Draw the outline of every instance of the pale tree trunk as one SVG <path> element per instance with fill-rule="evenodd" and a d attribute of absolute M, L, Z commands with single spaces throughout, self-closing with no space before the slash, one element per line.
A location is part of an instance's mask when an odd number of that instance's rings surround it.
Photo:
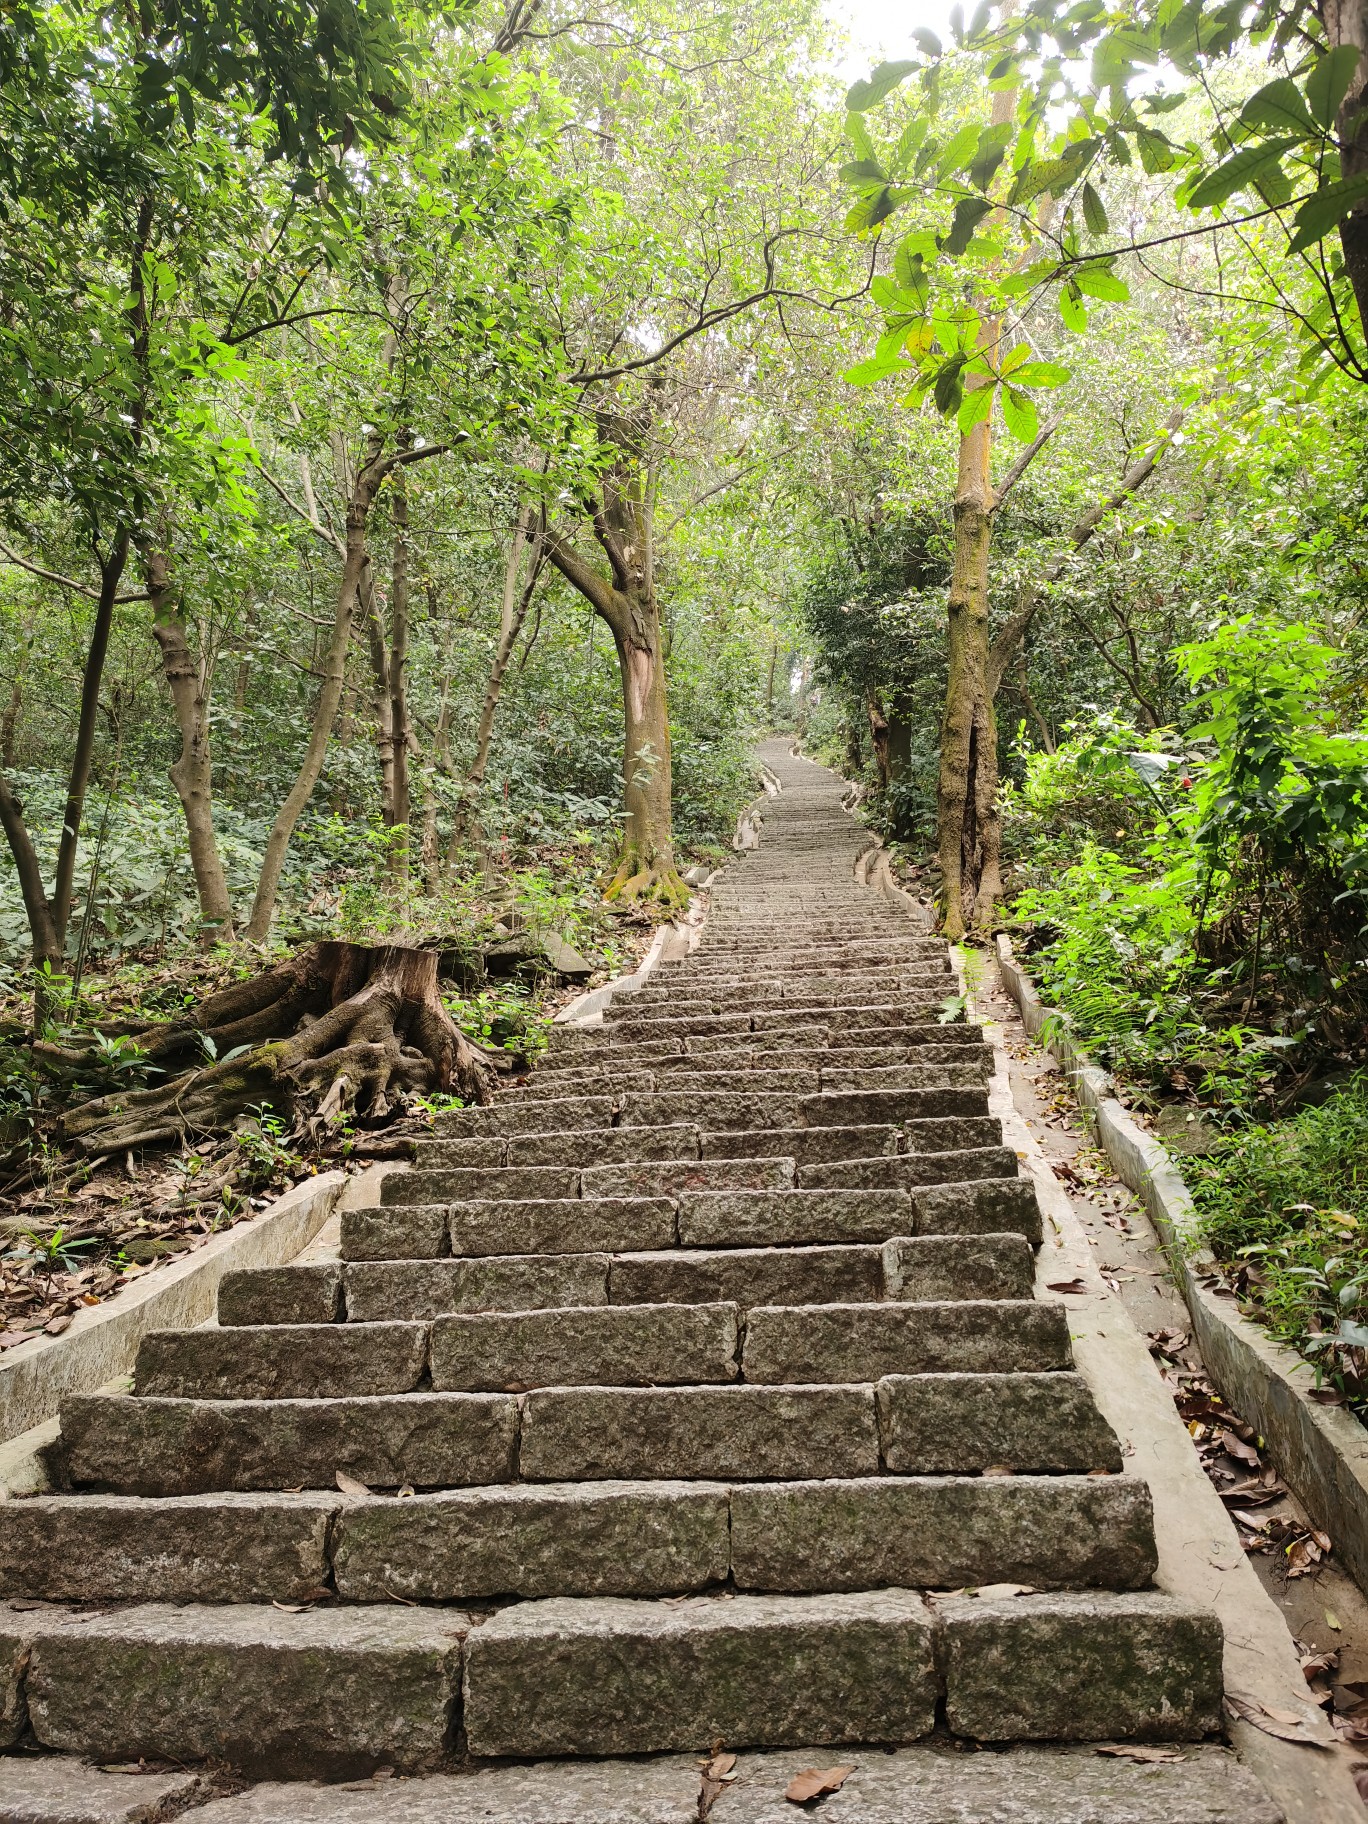
<path fill-rule="evenodd" d="M 382 818 L 387 828 L 394 827 L 395 777 L 395 750 L 389 644 L 376 593 L 373 566 L 368 556 L 363 569 L 359 593 L 359 604 L 365 624 L 373 679 L 377 758 L 380 778 Z"/>
<path fill-rule="evenodd" d="M 269 833 L 247 935 L 252 941 L 265 942 L 270 927 L 287 850 L 295 827 L 320 776 L 343 689 L 346 659 L 359 592 L 368 559 L 366 539 L 370 510 L 389 463 L 373 444 L 367 461 L 360 468 L 348 499 L 342 569 L 337 591 L 333 627 L 322 667 L 322 676 L 308 743 L 296 780 L 276 816 Z"/>
<path fill-rule="evenodd" d="M 399 468 L 392 477 L 394 526 L 391 577 L 389 679 L 393 785 L 390 809 L 390 827 L 406 831 L 401 846 L 391 854 L 395 873 L 406 879 L 409 869 L 409 843 L 407 834 L 411 819 L 411 798 L 409 759 L 413 738 L 408 701 L 408 674 L 410 619 L 409 555 L 409 518 L 405 470 Z M 403 447 L 410 447 L 412 438 L 403 438 Z"/>
<path fill-rule="evenodd" d="M 506 562 L 500 608 L 499 636 L 482 702 L 472 762 L 464 777 L 461 801 L 454 816 L 446 863 L 449 871 L 472 829 L 478 827 L 478 805 L 487 770 L 493 731 L 506 673 L 536 590 L 543 564 L 546 533 L 545 512 L 528 507 L 518 517 Z M 526 556 L 528 569 L 523 581 L 523 563 Z"/>
<path fill-rule="evenodd" d="M 672 909 L 687 905 L 690 894 L 678 875 L 673 851 L 670 748 L 662 629 L 654 582 L 652 481 L 643 453 L 650 426 L 645 413 L 624 417 L 604 413 L 599 420 L 600 437 L 621 452 L 604 477 L 603 499 L 589 510 L 594 535 L 610 566 L 608 579 L 582 559 L 561 535 L 548 535 L 547 556 L 609 626 L 618 656 L 624 709 L 624 831 L 618 863 L 604 896 L 649 902 Z"/>
<path fill-rule="evenodd" d="M 938 845 L 941 874 L 941 929 L 952 942 L 960 939 L 974 919 L 984 881 L 983 829 L 985 808 L 982 757 L 995 746 L 994 717 L 984 689 L 988 642 L 988 576 L 993 498 L 989 476 L 991 434 L 987 420 L 961 438 L 954 506 L 954 551 L 948 602 L 948 678 L 941 732 L 938 789 Z"/>
<path fill-rule="evenodd" d="M 233 913 L 212 817 L 212 765 L 208 668 L 196 662 L 173 579 L 167 550 L 154 540 L 139 545 L 143 571 L 153 615 L 153 627 L 181 741 L 181 753 L 168 773 L 181 801 L 186 822 L 190 856 L 199 899 L 203 939 L 233 937 Z"/>
<path fill-rule="evenodd" d="M 871 740 L 871 745 L 879 786 L 886 788 L 890 781 L 889 750 L 889 725 L 882 702 L 876 693 L 868 691 L 866 695 L 866 708 Z"/>

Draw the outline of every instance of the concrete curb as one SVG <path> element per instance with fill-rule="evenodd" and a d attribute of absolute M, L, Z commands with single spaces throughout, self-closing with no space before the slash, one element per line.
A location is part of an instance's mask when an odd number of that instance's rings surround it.
<path fill-rule="evenodd" d="M 213 1315 L 220 1278 L 230 1269 L 282 1264 L 297 1255 L 324 1223 L 348 1182 L 343 1171 L 333 1171 L 308 1180 L 287 1192 L 263 1212 L 212 1238 L 185 1258 L 148 1271 L 100 1305 L 83 1311 L 60 1337 L 38 1337 L 0 1356 L 0 1439 L 11 1440 L 54 1418 L 65 1395 L 97 1389 L 131 1370 L 142 1336 L 152 1329 L 190 1329 Z"/>
<path fill-rule="evenodd" d="M 1195 1212 L 1191 1195 L 1164 1147 L 1133 1120 L 1114 1094 L 1113 1079 L 1078 1050 L 1056 1024 L 1045 1042 L 1070 1079 L 1119 1178 L 1141 1198 L 1164 1242 L 1209 1372 L 1221 1393 L 1261 1434 L 1277 1467 L 1319 1525 L 1329 1532 L 1339 1555 L 1359 1586 L 1368 1592 L 1368 1430 L 1345 1410 L 1311 1400 L 1315 1376 L 1306 1363 L 1205 1285 L 1200 1276 L 1214 1267 L 1213 1257 L 1195 1242 Z M 999 975 L 1020 1009 L 1027 1032 L 1037 1038 L 1050 1015 L 1014 957 L 1008 937 L 996 938 Z"/>

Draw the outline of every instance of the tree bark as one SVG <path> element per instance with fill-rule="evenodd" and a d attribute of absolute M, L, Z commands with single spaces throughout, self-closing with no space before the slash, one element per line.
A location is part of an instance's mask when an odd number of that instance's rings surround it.
<path fill-rule="evenodd" d="M 448 870 L 478 819 L 478 802 L 485 779 L 497 711 L 507 670 L 539 581 L 545 553 L 546 515 L 528 507 L 518 517 L 505 567 L 498 642 L 486 686 L 477 727 L 474 757 L 463 781 L 461 801 L 454 815 L 447 858 Z M 524 554 L 529 553 L 529 570 L 524 585 L 519 589 Z"/>
<path fill-rule="evenodd" d="M 1347 180 L 1368 172 L 1368 45 L 1368 0 L 1322 0 L 1321 16 L 1330 48 L 1353 45 L 1360 52 L 1360 61 L 1338 115 L 1336 124 L 1341 150 L 1341 176 Z M 1345 266 L 1358 306 L 1361 325 L 1368 326 L 1368 201 L 1361 201 L 1340 224 L 1340 237 Z"/>
<path fill-rule="evenodd" d="M 212 752 L 207 680 L 192 650 L 165 547 L 153 540 L 140 542 L 140 555 L 153 616 L 153 627 L 181 741 L 181 753 L 168 772 L 181 800 L 187 827 L 190 857 L 200 904 L 202 936 L 205 940 L 233 937 L 233 912 L 213 823 L 212 804 Z"/>
<path fill-rule="evenodd" d="M 879 786 L 886 789 L 890 779 L 888 741 L 889 728 L 886 714 L 879 696 L 873 690 L 866 693 L 866 709 L 871 738 L 871 745 Z"/>
<path fill-rule="evenodd" d="M 99 559 L 100 583 L 92 632 L 83 672 L 81 701 L 50 910 L 60 955 L 64 949 L 72 899 L 81 820 L 90 777 L 102 679 L 117 592 L 127 560 L 130 541 L 126 531 L 119 532 L 107 557 Z"/>
<path fill-rule="evenodd" d="M 292 1113 L 302 1101 L 320 1098 L 319 1113 L 330 1113 L 347 1103 L 378 1117 L 389 1112 L 394 1093 L 453 1090 L 480 1104 L 490 1101 L 495 1063 L 461 1034 L 441 1003 L 437 985 L 437 953 L 394 946 L 369 947 L 333 941 L 315 944 L 269 971 L 210 997 L 187 1019 L 144 1035 L 147 1054 L 169 1063 L 193 1055 L 207 1035 L 220 1054 L 247 1044 L 245 1054 L 189 1070 L 158 1088 L 102 1096 L 67 1115 L 65 1133 L 88 1155 L 151 1145 L 223 1128 L 256 1104 Z M 46 1062 L 59 1065 L 72 1055 L 49 1045 Z"/>
<path fill-rule="evenodd" d="M 599 413 L 600 442 L 616 447 L 616 457 L 605 472 L 601 501 L 585 503 L 593 534 L 608 562 L 608 578 L 581 559 L 562 535 L 547 535 L 547 556 L 607 624 L 613 636 L 621 678 L 624 722 L 624 831 L 618 863 L 604 896 L 649 902 L 673 909 L 687 905 L 690 893 L 677 873 L 673 848 L 671 760 L 662 628 L 654 577 L 653 470 L 645 451 L 651 425 L 645 409 L 629 415 Z"/>
<path fill-rule="evenodd" d="M 14 796 L 4 771 L 0 769 L 0 819 L 14 860 L 30 928 L 34 964 L 41 974 L 51 975 L 61 972 L 63 947 L 58 935 L 37 855 L 23 816 L 22 806 Z M 46 1010 L 46 998 L 40 991 L 38 1008 L 40 1020 Z"/>
<path fill-rule="evenodd" d="M 392 752 L 392 792 L 389 820 L 392 829 L 405 831 L 404 839 L 391 853 L 391 867 L 398 878 L 407 879 L 409 868 L 408 832 L 411 820 L 411 794 L 408 756 L 413 738 L 407 695 L 410 617 L 409 562 L 409 522 L 406 474 L 402 467 L 395 470 L 392 482 L 394 520 L 391 577 L 389 677 L 390 710 L 389 717 Z M 402 447 L 411 447 L 411 438 L 405 433 L 401 438 Z"/>
<path fill-rule="evenodd" d="M 246 934 L 252 941 L 265 942 L 270 927 L 287 849 L 298 820 L 320 776 L 341 697 L 354 614 L 367 560 L 366 536 L 370 510 L 387 468 L 380 451 L 373 444 L 367 460 L 359 469 L 347 505 L 343 563 L 336 596 L 333 627 L 322 668 L 322 677 L 306 752 L 293 785 L 276 816 L 267 840 L 256 896 Z"/>

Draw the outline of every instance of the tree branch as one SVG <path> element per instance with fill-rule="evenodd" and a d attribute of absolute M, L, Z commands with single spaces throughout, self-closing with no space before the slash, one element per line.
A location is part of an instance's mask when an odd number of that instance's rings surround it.
<path fill-rule="evenodd" d="M 95 600 L 99 600 L 101 595 L 99 588 L 86 584 L 31 562 L 15 552 L 4 543 L 0 541 L 0 557 L 43 580 L 49 581 Z M 116 595 L 113 599 L 114 605 L 142 602 L 150 599 L 147 592 Z"/>
<path fill-rule="evenodd" d="M 1034 459 L 1058 428 L 1060 420 L 1056 419 L 1045 426 L 1009 468 L 1001 483 L 995 492 L 994 511 L 998 508 Z"/>
<path fill-rule="evenodd" d="M 614 592 L 610 584 L 580 557 L 567 542 L 563 534 L 549 531 L 546 539 L 545 556 L 606 621 L 612 626 L 615 619 Z"/>

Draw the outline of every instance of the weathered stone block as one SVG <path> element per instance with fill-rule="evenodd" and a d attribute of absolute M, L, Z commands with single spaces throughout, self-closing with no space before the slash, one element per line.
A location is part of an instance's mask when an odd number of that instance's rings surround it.
<path fill-rule="evenodd" d="M 906 1150 L 913 1154 L 932 1153 L 1001 1146 L 1002 1142 L 1002 1126 L 997 1116 L 938 1118 L 905 1121 L 902 1127 Z"/>
<path fill-rule="evenodd" d="M 136 1777 L 108 1773 L 62 1755 L 21 1755 L 6 1757 L 0 1764 L 0 1819 L 5 1824 L 146 1824 L 179 1814 L 183 1805 L 193 1799 L 200 1778 L 193 1770 L 140 1774 Z"/>
<path fill-rule="evenodd" d="M 318 1591 L 327 1577 L 328 1528 L 340 1502 L 339 1496 L 220 1493 L 173 1499 L 151 1499 L 120 1496 L 55 1496 L 0 1503 L 0 1595 L 56 1601 L 270 1602 L 299 1600 Z"/>
<path fill-rule="evenodd" d="M 412 1771 L 438 1766 L 448 1751 L 450 1717 L 459 1686 L 462 1640 L 470 1624 L 456 1611 L 434 1613 L 400 1605 L 287 1613 L 272 1606 L 177 1607 L 152 1605 L 67 1619 L 59 1628 L 36 1629 L 27 1682 L 30 1715 L 36 1737 L 45 1746 L 100 1758 L 221 1759 L 250 1771 L 258 1766 L 298 1775 L 363 1773 L 381 1764 Z"/>
<path fill-rule="evenodd" d="M 1033 1183 L 1026 1177 L 917 1188 L 911 1194 L 916 1214 L 915 1229 L 918 1234 L 1021 1233 L 1035 1247 L 1042 1239 L 1041 1217 Z"/>
<path fill-rule="evenodd" d="M 495 1256 L 415 1262 L 403 1261 L 349 1264 L 345 1270 L 346 1302 L 349 1317 L 356 1321 L 375 1321 L 405 1317 L 421 1321 L 461 1311 L 530 1310 L 551 1306 L 608 1303 L 608 1256 L 604 1254 L 569 1254 L 565 1255 Z"/>
<path fill-rule="evenodd" d="M 940 1651 L 946 1678 L 948 1723 L 952 1732 L 985 1740 L 1197 1739 L 1220 1728 L 1223 1634 L 1216 1615 L 1158 1593 L 1107 1595 L 1072 1593 L 1024 1596 L 1003 1600 L 951 1597 L 937 1603 L 943 1631 Z"/>
<path fill-rule="evenodd" d="M 900 1131 L 893 1125 L 872 1126 L 782 1129 L 751 1131 L 709 1131 L 702 1136 L 701 1150 L 703 1159 L 724 1159 L 783 1156 L 793 1158 L 799 1167 L 829 1159 L 862 1157 L 896 1153 Z"/>
<path fill-rule="evenodd" d="M 582 1173 L 582 1196 L 587 1197 L 675 1197 L 687 1191 L 755 1190 L 789 1188 L 794 1183 L 795 1165 L 791 1158 L 767 1157 L 754 1159 L 649 1161 L 589 1168 Z"/>
<path fill-rule="evenodd" d="M 884 1376 L 966 1371 L 1043 1372 L 1070 1366 L 1072 1360 L 1066 1313 L 1061 1305 L 1038 1304 L 1028 1299 L 834 1305 L 752 1309 L 748 1315 L 743 1360 L 743 1374 L 749 1382 L 792 1384 L 808 1379 L 824 1382 L 875 1381 Z"/>
<path fill-rule="evenodd" d="M 371 1486 L 470 1486 L 511 1480 L 516 1472 L 518 1401 L 510 1395 L 421 1393 L 387 1398 L 255 1402 L 170 1400 L 88 1395 L 69 1399 L 62 1407 L 62 1434 L 72 1483 L 131 1494 L 174 1495 L 233 1489 L 334 1488 L 338 1469 Z"/>
<path fill-rule="evenodd" d="M 920 1597 L 904 1590 L 851 1596 L 706 1598 L 680 1605 L 565 1599 L 504 1609 L 470 1639 L 466 1674 L 465 1719 L 470 1746 L 475 1754 L 611 1754 L 708 1747 L 714 1742 L 783 1744 L 804 1741 L 908 1741 L 931 1731 L 937 1691 L 928 1614 Z"/>
<path fill-rule="evenodd" d="M 493 1169 L 504 1165 L 507 1142 L 503 1136 L 452 1138 L 414 1142 L 414 1166 L 416 1170 L 468 1168 Z"/>
<path fill-rule="evenodd" d="M 732 1303 L 703 1305 L 604 1306 L 446 1316 L 434 1322 L 431 1349 L 432 1386 L 440 1390 L 520 1392 L 533 1387 L 690 1385 L 734 1381 L 738 1376 L 738 1307 Z"/>
<path fill-rule="evenodd" d="M 426 1367 L 428 1336 L 426 1325 L 407 1323 L 345 1324 L 339 1325 L 260 1326 L 151 1332 L 140 1343 L 135 1370 L 135 1389 L 139 1396 L 239 1400 L 332 1398 L 409 1393 L 417 1387 Z"/>
<path fill-rule="evenodd" d="M 23 1734 L 28 1720 L 24 1689 L 24 1676 L 36 1619 L 32 1613 L 0 1607 L 0 1748 L 10 1748 Z"/>
<path fill-rule="evenodd" d="M 522 1255 L 609 1252 L 667 1247 L 675 1241 L 675 1203 L 667 1198 L 636 1198 L 618 1197 L 515 1202 L 499 1201 L 453 1205 L 449 1213 L 450 1252 L 458 1256 Z"/>
<path fill-rule="evenodd" d="M 954 1116 L 984 1116 L 988 1113 L 986 1091 L 979 1087 L 828 1091 L 802 1099 L 802 1117 L 809 1126 L 842 1126 Z"/>
<path fill-rule="evenodd" d="M 797 1124 L 797 1111 L 805 1096 L 800 1092 L 774 1092 L 740 1093 L 736 1091 L 681 1088 L 662 1093 L 629 1097 L 620 1122 L 624 1127 L 657 1126 L 676 1121 L 694 1122 L 704 1129 L 733 1131 L 780 1128 Z"/>
<path fill-rule="evenodd" d="M 697 1824 L 700 1779 L 696 1757 L 682 1756 L 636 1760 L 553 1761 L 534 1765 L 489 1765 L 463 1773 L 365 1785 L 362 1790 L 291 1783 L 262 1784 L 204 1807 L 195 1824 L 492 1824 L 667 1824 Z M 1238 1824 L 1270 1824 L 1261 1813 Z M 1227 1824 L 1227 1820 L 1203 1820 L 1201 1824 Z M 1185 1817 L 1176 1824 L 1196 1824 Z"/>
<path fill-rule="evenodd" d="M 502 1098 L 493 1106 L 465 1109 L 439 1115 L 435 1124 L 436 1134 L 445 1139 L 476 1138 L 550 1130 L 561 1131 L 611 1126 L 614 1113 L 614 1099 L 607 1095 L 594 1097 L 571 1097 L 549 1102 L 519 1102 L 512 1097 Z"/>
<path fill-rule="evenodd" d="M 680 1389 L 554 1389 L 526 1395 L 522 1423 L 521 1474 L 531 1480 L 579 1480 L 599 1478 L 795 1478 L 876 1474 L 878 1449 L 871 1387 L 772 1388 L 731 1386 Z"/>
<path fill-rule="evenodd" d="M 803 1167 L 798 1181 L 802 1187 L 823 1188 L 895 1187 L 909 1190 L 926 1185 L 966 1183 L 986 1179 L 1016 1179 L 1018 1164 L 1014 1151 L 1003 1147 L 984 1147 L 931 1153 L 908 1153 L 889 1158 L 850 1159 Z"/>
<path fill-rule="evenodd" d="M 485 1169 L 462 1168 L 424 1169 L 386 1175 L 381 1186 L 381 1204 L 387 1207 L 415 1204 L 440 1204 L 466 1200 L 482 1201 L 497 1198 L 562 1198 L 580 1195 L 579 1174 L 573 1167 L 549 1166 L 514 1166 Z"/>
<path fill-rule="evenodd" d="M 928 1236 L 895 1238 L 884 1245 L 885 1281 L 889 1297 L 906 1301 L 955 1300 L 1030 1300 L 1034 1282 L 1034 1257 L 1028 1242 L 1019 1234 L 971 1236 Z"/>
<path fill-rule="evenodd" d="M 889 1754 L 834 1756 L 820 1747 L 740 1757 L 735 1782 L 726 1786 L 709 1815 L 711 1824 L 792 1824 L 796 1809 L 782 1795 L 796 1773 L 838 1760 L 858 1762 L 839 1794 L 814 1808 L 845 1824 L 1285 1824 L 1284 1816 L 1230 1752 L 1217 1747 L 1190 1746 L 1172 1760 L 1141 1764 L 1064 1746 L 967 1754 L 929 1744 Z M 270 1818 L 270 1824 L 295 1824 L 294 1813 Z M 206 1812 L 203 1824 L 220 1824 Z"/>
<path fill-rule="evenodd" d="M 729 1559 L 728 1490 L 709 1483 L 607 1481 L 454 1491 L 402 1500 L 349 1504 L 339 1523 L 334 1550 L 338 1591 L 346 1601 L 369 1602 L 394 1597 L 426 1602 L 557 1595 L 652 1595 L 697 1590 L 726 1580 Z"/>
<path fill-rule="evenodd" d="M 218 1286 L 217 1315 L 220 1326 L 335 1323 L 341 1315 L 341 1266 L 336 1262 L 226 1271 Z"/>
<path fill-rule="evenodd" d="M 616 1256 L 609 1267 L 609 1299 L 614 1304 L 731 1301 L 743 1306 L 880 1299 L 885 1295 L 883 1251 L 871 1245 L 764 1249 L 675 1250 Z"/>
<path fill-rule="evenodd" d="M 438 1205 L 405 1205 L 370 1209 L 345 1209 L 341 1212 L 339 1252 L 343 1260 L 432 1259 L 447 1253 L 446 1207 Z"/>
<path fill-rule="evenodd" d="M 912 1206 L 907 1193 L 900 1191 L 789 1191 L 765 1192 L 716 1192 L 684 1193 L 679 1199 L 679 1238 L 685 1246 L 754 1245 L 791 1246 L 809 1243 L 879 1242 L 912 1229 Z"/>
<path fill-rule="evenodd" d="M 605 1128 L 572 1132 L 549 1131 L 511 1137 L 508 1142 L 509 1165 L 533 1164 L 543 1161 L 581 1167 L 632 1161 L 680 1159 L 699 1156 L 699 1134 L 696 1124 L 677 1123 L 655 1128 Z"/>
<path fill-rule="evenodd" d="M 738 1588 L 775 1591 L 836 1590 L 894 1586 L 954 1589 L 975 1583 L 1024 1582 L 1038 1588 L 1145 1588 L 1157 1566 L 1150 1495 L 1146 1483 L 1131 1477 L 947 1477 L 903 1479 L 886 1477 L 735 1486 L 732 1490 L 732 1567 Z"/>
<path fill-rule="evenodd" d="M 885 1377 L 876 1388 L 883 1454 L 887 1468 L 894 1473 L 918 1474 L 959 1473 L 1007 1466 L 1021 1474 L 1082 1472 L 1121 1469 L 1121 1449 L 1082 1377 L 1074 1373 L 1002 1374 L 944 1373 Z"/>

